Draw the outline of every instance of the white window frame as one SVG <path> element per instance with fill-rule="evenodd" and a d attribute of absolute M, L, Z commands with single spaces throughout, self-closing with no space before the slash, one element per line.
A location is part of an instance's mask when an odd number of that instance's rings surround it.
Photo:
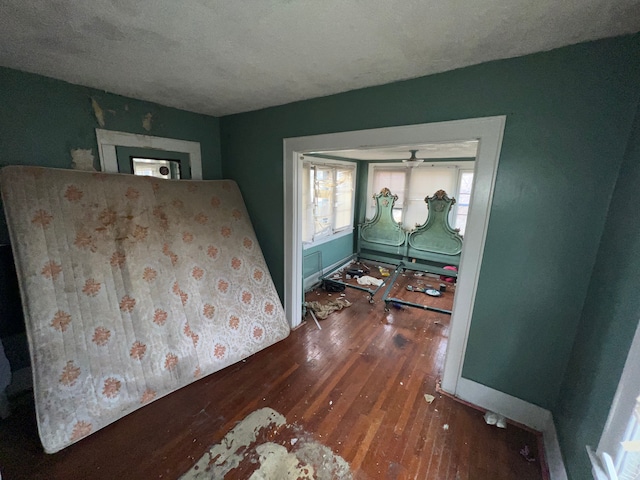
<path fill-rule="evenodd" d="M 334 183 L 337 172 L 337 168 L 342 167 L 352 170 L 352 185 L 351 214 L 351 220 L 349 225 L 336 230 L 334 226 L 335 218 L 335 213 L 337 206 L 334 202 L 332 213 L 332 226 L 331 233 L 327 235 L 323 235 L 314 239 L 310 242 L 303 242 L 303 250 L 305 250 L 329 242 L 353 233 L 356 201 L 357 166 L 357 162 L 342 161 L 308 156 L 303 159 L 303 163 L 307 163 L 314 166 L 334 168 Z"/>
<path fill-rule="evenodd" d="M 457 178 L 455 197 L 457 201 L 454 205 L 451 220 L 450 222 L 453 228 L 457 228 L 457 223 L 458 209 L 460 205 L 459 200 L 462 182 L 462 175 L 465 173 L 470 173 L 474 174 L 474 168 L 466 168 L 458 167 Z M 473 183 L 475 183 L 475 174 L 474 176 L 471 192 L 473 192 Z M 468 213 L 467 215 L 467 222 L 468 220 Z"/>
<path fill-rule="evenodd" d="M 626 440 L 625 435 L 636 404 L 636 399 L 640 393 L 640 323 L 639 321 L 625 364 L 609 413 L 608 419 L 605 426 L 596 451 L 594 452 L 591 447 L 587 446 L 587 450 L 592 463 L 592 471 L 594 479 L 601 480 L 613 480 L 618 478 L 615 472 L 614 461 L 620 448 L 620 442 Z"/>
<path fill-rule="evenodd" d="M 370 207 L 369 203 L 371 196 L 379 192 L 373 192 L 373 188 L 375 169 L 405 171 L 405 177 L 404 198 L 402 211 L 401 224 L 405 228 L 413 228 L 404 224 L 409 203 L 409 187 L 413 168 L 437 167 L 455 167 L 455 173 L 456 177 L 455 181 L 456 189 L 454 192 L 446 192 L 452 197 L 457 199 L 460 189 L 462 172 L 469 172 L 474 173 L 474 169 L 475 161 L 468 161 L 463 163 L 468 164 L 471 168 L 465 166 L 461 166 L 461 162 L 430 162 L 426 161 L 422 164 L 414 167 L 410 167 L 398 162 L 369 163 L 368 167 L 367 188 L 367 200 L 365 214 L 367 219 Z M 454 225 L 457 214 L 457 202 L 451 212 L 450 221 L 451 225 Z M 474 184 L 475 182 L 475 173 L 474 175 Z M 436 192 L 426 194 L 429 195 Z"/>
<path fill-rule="evenodd" d="M 134 134 L 126 132 L 115 131 L 100 129 L 96 129 L 96 135 L 101 171 L 111 173 L 119 173 L 116 150 L 117 146 L 144 148 L 184 153 L 189 154 L 189 161 L 191 172 L 191 178 L 195 180 L 202 180 L 202 165 L 200 143 L 196 142 L 168 138 Z"/>

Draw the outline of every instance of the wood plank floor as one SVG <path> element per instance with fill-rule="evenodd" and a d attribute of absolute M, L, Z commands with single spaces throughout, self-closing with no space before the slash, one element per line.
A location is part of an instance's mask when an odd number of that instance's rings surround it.
<path fill-rule="evenodd" d="M 485 424 L 481 412 L 436 392 L 436 383 L 443 366 L 450 316 L 412 308 L 394 309 L 386 314 L 379 299 L 371 306 L 363 293 L 348 288 L 345 295 L 354 305 L 321 321 L 322 331 L 310 320 L 285 340 L 237 364 L 201 380 L 147 406 L 54 455 L 43 454 L 38 438 L 32 400 L 25 395 L 10 418 L 0 422 L 0 470 L 3 479 L 175 479 L 188 470 L 210 446 L 218 442 L 236 423 L 258 408 L 270 406 L 344 458 L 350 464 L 355 479 L 434 479 L 453 480 L 542 479 L 542 468 L 539 461 L 528 462 L 519 452 L 525 445 L 538 460 L 538 435 L 510 424 L 505 431 Z M 404 290 L 407 281 L 415 285 L 419 278 L 401 277 L 393 295 L 424 304 L 426 296 Z M 252 472 L 235 469 L 226 478 L 248 478 Z M 329 299 L 326 293 L 309 292 L 309 300 Z M 424 393 L 436 396 L 432 404 L 425 402 Z M 453 298 L 453 288 L 439 302 Z"/>

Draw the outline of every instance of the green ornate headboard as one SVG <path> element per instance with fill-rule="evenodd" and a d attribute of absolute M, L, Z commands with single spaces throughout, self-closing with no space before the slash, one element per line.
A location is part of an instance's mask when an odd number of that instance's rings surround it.
<path fill-rule="evenodd" d="M 447 264 L 458 265 L 463 240 L 458 231 L 453 229 L 449 222 L 449 212 L 455 203 L 455 198 L 449 198 L 444 190 L 439 190 L 433 195 L 425 198 L 428 208 L 428 217 L 425 223 L 408 234 L 408 257 L 436 261 Z"/>
<path fill-rule="evenodd" d="M 360 229 L 360 237 L 361 241 L 384 245 L 394 247 L 402 246 L 405 242 L 406 238 L 406 233 L 398 223 L 393 218 L 392 211 L 398 196 L 392 194 L 388 188 L 383 188 L 379 194 L 375 194 L 374 198 L 376 202 L 376 212 L 374 218 L 365 222 Z"/>

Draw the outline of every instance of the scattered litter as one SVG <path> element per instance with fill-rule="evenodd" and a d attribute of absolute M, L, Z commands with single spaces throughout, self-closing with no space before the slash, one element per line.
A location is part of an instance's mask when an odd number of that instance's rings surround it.
<path fill-rule="evenodd" d="M 485 422 L 489 425 L 495 425 L 499 428 L 506 428 L 506 420 L 504 416 L 498 414 L 493 412 L 487 411 L 484 416 Z"/>
<path fill-rule="evenodd" d="M 443 430 L 449 430 L 449 426 L 448 424 L 444 424 L 443 426 Z"/>
<path fill-rule="evenodd" d="M 347 295 L 343 293 L 339 295 L 342 297 L 345 297 Z"/>
<path fill-rule="evenodd" d="M 390 276 L 390 272 L 387 268 L 380 266 L 378 266 L 380 273 L 383 277 L 386 277 Z"/>
<path fill-rule="evenodd" d="M 297 438 L 292 438 L 291 441 L 290 440 L 292 446 L 296 444 L 298 440 Z"/>
<path fill-rule="evenodd" d="M 309 309 L 314 311 L 317 318 L 321 320 L 326 319 L 329 315 L 335 311 L 351 306 L 351 302 L 350 302 L 345 298 L 339 298 L 326 303 L 316 302 L 318 301 L 310 302 L 305 302 L 304 306 Z"/>
<path fill-rule="evenodd" d="M 322 328 L 319 323 L 315 315 L 313 310 L 311 309 L 309 309 L 309 312 L 311 315 L 319 330 L 323 329 Z"/>
<path fill-rule="evenodd" d="M 333 401 L 330 401 L 329 403 L 330 407 L 333 403 Z"/>
<path fill-rule="evenodd" d="M 527 444 L 520 450 L 520 454 L 529 462 L 534 462 L 536 459 L 532 456 L 529 448 Z"/>
<path fill-rule="evenodd" d="M 401 380 L 400 385 L 403 386 L 403 382 Z"/>
<path fill-rule="evenodd" d="M 379 279 L 366 275 L 357 278 L 357 283 L 360 285 L 371 285 L 380 286 L 383 282 L 383 280 Z"/>
<path fill-rule="evenodd" d="M 425 401 L 429 404 L 430 404 L 434 401 L 435 397 L 432 395 L 428 394 L 424 394 Z"/>

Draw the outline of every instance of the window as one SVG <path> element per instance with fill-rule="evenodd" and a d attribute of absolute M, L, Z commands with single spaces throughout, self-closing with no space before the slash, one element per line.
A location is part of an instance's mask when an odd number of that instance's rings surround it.
<path fill-rule="evenodd" d="M 460 170 L 459 173 L 458 185 L 454 215 L 454 228 L 460 229 L 460 234 L 464 235 L 466 227 L 473 183 L 473 170 Z"/>
<path fill-rule="evenodd" d="M 131 157 L 132 170 L 135 175 L 146 176 L 151 176 L 159 178 L 172 179 L 180 179 L 180 162 L 175 160 L 153 159 L 147 158 Z"/>
<path fill-rule="evenodd" d="M 605 428 L 599 443 L 596 453 L 587 447 L 593 466 L 593 476 L 599 480 L 640 480 L 640 325 L 636 331 L 618 386 Z"/>
<path fill-rule="evenodd" d="M 389 188 L 392 194 L 399 196 L 394 206 L 393 215 L 395 220 L 403 224 L 405 228 L 412 229 L 425 222 L 427 217 L 424 197 L 431 196 L 438 190 L 445 190 L 450 197 L 456 198 L 456 203 L 451 213 L 450 222 L 453 228 L 459 228 L 462 235 L 465 230 L 473 182 L 473 169 L 468 168 L 472 162 L 466 162 L 459 164 L 446 162 L 421 165 L 412 168 L 397 164 L 370 164 L 369 171 L 369 184 L 367 217 L 372 218 L 375 213 L 375 202 L 372 196 L 385 187 Z"/>
<path fill-rule="evenodd" d="M 312 161 L 303 161 L 303 229 L 302 233 L 303 241 L 307 246 L 325 241 L 343 233 L 347 233 L 353 229 L 355 194 L 355 177 L 356 167 L 355 163 L 345 162 L 336 162 L 324 163 Z"/>

